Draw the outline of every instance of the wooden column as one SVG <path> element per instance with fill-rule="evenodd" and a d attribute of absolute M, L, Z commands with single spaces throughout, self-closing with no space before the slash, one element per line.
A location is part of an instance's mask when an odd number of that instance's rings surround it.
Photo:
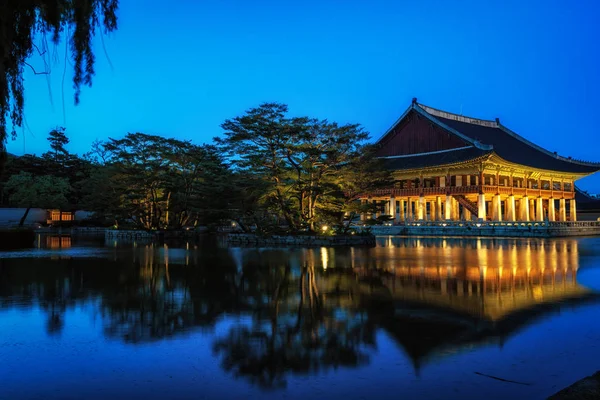
<path fill-rule="evenodd" d="M 442 206 L 441 197 L 439 196 L 436 197 L 435 216 L 435 220 L 438 221 L 442 220 L 443 219 L 442 214 Z"/>
<path fill-rule="evenodd" d="M 571 199 L 570 202 L 570 221 L 574 222 L 577 221 L 577 216 L 576 201 L 575 199 Z"/>
<path fill-rule="evenodd" d="M 448 195 L 446 195 L 444 211 L 444 219 L 447 220 L 451 220 L 452 218 L 452 210 L 453 206 L 452 201 L 453 200 L 452 196 Z"/>
<path fill-rule="evenodd" d="M 477 182 L 479 186 L 479 194 L 483 194 L 483 188 L 485 180 L 484 179 L 483 169 L 480 169 L 479 173 L 478 182 Z"/>
<path fill-rule="evenodd" d="M 388 205 L 389 210 L 389 214 L 392 218 L 393 223 L 396 219 L 396 199 L 392 195 L 389 201 L 389 207 Z"/>

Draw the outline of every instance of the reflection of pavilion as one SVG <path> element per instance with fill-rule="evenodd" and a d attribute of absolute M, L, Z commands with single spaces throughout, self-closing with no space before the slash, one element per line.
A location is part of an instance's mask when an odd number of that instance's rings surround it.
<path fill-rule="evenodd" d="M 505 240 L 457 239 L 453 240 L 417 239 L 391 239 L 376 250 L 375 260 L 383 260 L 376 266 L 382 282 L 394 304 L 395 316 L 383 322 L 384 327 L 402 345 L 417 367 L 423 361 L 432 356 L 451 353 L 478 343 L 501 343 L 520 328 L 547 314 L 559 309 L 565 304 L 573 305 L 600 300 L 600 296 L 576 282 L 578 263 L 578 243 L 574 240 L 541 241 L 535 240 Z"/>

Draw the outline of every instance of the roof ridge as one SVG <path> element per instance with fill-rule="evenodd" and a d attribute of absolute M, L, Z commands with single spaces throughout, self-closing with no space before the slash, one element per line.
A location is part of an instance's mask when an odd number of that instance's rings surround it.
<path fill-rule="evenodd" d="M 600 162 L 591 162 L 580 160 L 574 159 L 571 157 L 565 157 L 560 155 L 556 152 L 552 152 L 534 143 L 498 122 L 498 128 L 518 140 L 546 154 L 559 160 L 581 165 L 588 166 L 600 166 Z"/>
<path fill-rule="evenodd" d="M 498 128 L 500 124 L 498 120 L 487 120 L 465 116 L 453 113 L 438 109 L 419 103 L 416 104 L 427 112 L 435 116 L 452 120 L 494 128 Z"/>

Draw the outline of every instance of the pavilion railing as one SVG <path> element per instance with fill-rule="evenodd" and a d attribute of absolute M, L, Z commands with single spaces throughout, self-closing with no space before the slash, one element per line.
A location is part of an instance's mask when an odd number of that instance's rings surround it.
<path fill-rule="evenodd" d="M 600 221 L 563 221 L 559 222 L 543 221 L 448 221 L 421 221 L 415 220 L 413 221 L 391 222 L 386 225 L 389 226 L 406 226 L 439 227 L 470 227 L 477 228 L 500 227 L 528 228 L 533 227 L 558 228 L 600 228 Z"/>
<path fill-rule="evenodd" d="M 525 196 L 535 198 L 539 197 L 561 199 L 559 198 L 570 199 L 574 198 L 574 193 L 570 191 L 551 190 L 513 187 L 506 186 L 480 185 L 472 185 L 470 186 L 430 187 L 420 188 L 407 188 L 403 189 L 395 188 L 378 189 L 370 194 L 374 197 L 417 197 L 422 194 L 426 196 L 436 195 L 437 196 L 443 196 L 447 194 L 454 195 L 477 194 L 481 192 L 486 194 L 515 195 L 520 197 Z"/>

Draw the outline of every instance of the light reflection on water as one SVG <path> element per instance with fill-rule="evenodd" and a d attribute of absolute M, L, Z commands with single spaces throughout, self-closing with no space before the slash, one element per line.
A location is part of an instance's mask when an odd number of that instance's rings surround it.
<path fill-rule="evenodd" d="M 442 398 L 543 398 L 600 368 L 595 363 L 600 327 L 594 316 L 600 311 L 600 298 L 592 287 L 598 287 L 599 239 L 521 240 L 381 237 L 376 248 L 259 249 L 226 247 L 215 241 L 155 245 L 147 243 L 101 242 L 65 237 L 40 237 L 36 249 L 1 254 L 0 274 L 0 379 L 6 383 L 0 398 L 49 398 L 166 397 L 173 398 L 305 397 L 319 393 L 317 397 Z M 527 386 L 510 385 L 475 375 L 475 371 L 531 383 Z"/>

